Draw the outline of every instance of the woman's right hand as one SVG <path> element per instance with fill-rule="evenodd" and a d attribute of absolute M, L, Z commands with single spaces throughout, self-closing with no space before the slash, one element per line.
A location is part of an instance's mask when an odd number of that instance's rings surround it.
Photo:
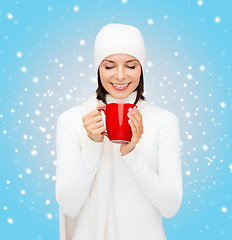
<path fill-rule="evenodd" d="M 102 119 L 102 116 L 100 111 L 98 111 L 99 106 L 100 107 L 104 107 L 107 105 L 103 104 L 98 104 L 96 108 L 84 116 L 82 117 L 83 125 L 86 130 L 87 134 L 89 138 L 96 142 L 103 142 L 104 138 L 104 135 L 101 133 L 103 132 L 107 129 L 106 128 Z"/>

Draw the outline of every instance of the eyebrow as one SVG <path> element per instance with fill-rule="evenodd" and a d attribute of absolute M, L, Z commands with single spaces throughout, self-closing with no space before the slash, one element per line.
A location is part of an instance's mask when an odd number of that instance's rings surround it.
<path fill-rule="evenodd" d="M 133 59 L 126 61 L 126 63 L 134 61 L 139 61 L 136 59 Z M 116 63 L 114 61 L 110 60 L 104 60 L 101 62 L 107 61 L 112 63 Z"/>

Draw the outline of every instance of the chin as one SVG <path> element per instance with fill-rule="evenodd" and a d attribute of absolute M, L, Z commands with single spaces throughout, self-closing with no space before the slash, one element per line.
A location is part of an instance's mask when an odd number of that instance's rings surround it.
<path fill-rule="evenodd" d="M 122 99 L 126 98 L 131 94 L 129 93 L 115 93 L 111 94 L 111 96 L 117 99 Z"/>

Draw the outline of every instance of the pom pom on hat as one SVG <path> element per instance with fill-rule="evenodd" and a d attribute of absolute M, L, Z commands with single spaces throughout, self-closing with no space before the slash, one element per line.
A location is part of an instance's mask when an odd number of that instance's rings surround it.
<path fill-rule="evenodd" d="M 104 59 L 108 56 L 114 54 L 128 54 L 136 58 L 144 69 L 146 54 L 145 46 L 143 38 L 139 29 L 133 26 L 117 23 L 110 23 L 103 27 L 98 33 L 95 40 L 94 49 L 94 66 L 97 73 L 99 66 Z"/>

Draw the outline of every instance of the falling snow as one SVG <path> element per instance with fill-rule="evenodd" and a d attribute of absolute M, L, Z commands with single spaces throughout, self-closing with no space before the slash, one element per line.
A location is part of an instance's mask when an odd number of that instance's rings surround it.
<path fill-rule="evenodd" d="M 46 216 L 48 219 L 52 219 L 53 218 L 52 214 L 48 213 L 47 212 Z"/>
<path fill-rule="evenodd" d="M 205 145 L 202 145 L 202 149 L 205 151 L 207 151 L 209 149 L 207 145 L 203 144 Z"/>
<path fill-rule="evenodd" d="M 10 13 L 8 13 L 7 16 L 7 18 L 11 20 L 12 18 L 13 20 L 13 15 Z"/>
<path fill-rule="evenodd" d="M 11 218 L 8 218 L 7 220 L 9 224 L 13 224 L 14 222 L 15 221 Z"/>
<path fill-rule="evenodd" d="M 223 109 L 224 108 L 226 107 L 226 103 L 225 102 L 221 102 L 220 105 Z"/>
<path fill-rule="evenodd" d="M 25 190 L 21 190 L 20 192 L 23 196 L 24 194 L 25 196 L 26 192 Z"/>
<path fill-rule="evenodd" d="M 37 150 L 31 150 L 30 154 L 31 152 L 31 156 L 37 156 L 38 153 Z"/>
<path fill-rule="evenodd" d="M 224 205 L 222 208 L 221 206 L 221 210 L 223 213 L 227 213 L 227 209 Z"/>
<path fill-rule="evenodd" d="M 203 71 L 201 72 L 205 71 L 205 67 L 206 66 L 202 65 L 199 67 L 200 71 Z"/>
<path fill-rule="evenodd" d="M 32 173 L 31 169 L 28 168 L 25 170 L 27 174 L 31 174 Z"/>
<path fill-rule="evenodd" d="M 79 7 L 78 6 L 74 6 L 73 9 L 76 13 L 77 12 L 79 11 Z"/>
<path fill-rule="evenodd" d="M 203 1 L 202 0 L 198 0 L 198 2 L 197 2 L 199 6 L 202 6 L 203 5 Z"/>
<path fill-rule="evenodd" d="M 80 45 L 83 46 L 86 44 L 85 40 L 83 39 L 80 40 Z"/>
<path fill-rule="evenodd" d="M 148 19 L 147 21 L 149 25 L 153 25 L 153 20 L 152 19 Z"/>
<path fill-rule="evenodd" d="M 178 230 L 189 216 L 195 221 L 195 238 L 211 239 L 209 233 L 217 239 L 228 239 L 229 229 L 223 221 L 231 227 L 231 192 L 226 181 L 231 182 L 232 173 L 231 132 L 231 69 L 230 48 L 227 43 L 231 38 L 230 26 L 232 21 L 223 12 L 224 3 L 218 1 L 218 8 L 212 11 L 213 4 L 202 0 L 186 3 L 175 2 L 168 7 L 163 3 L 151 3 L 151 13 L 136 8 L 141 1 L 119 0 L 116 7 L 103 12 L 101 10 L 107 2 L 102 0 L 96 2 L 99 17 L 96 21 L 96 14 L 91 14 L 91 5 L 86 3 L 90 13 L 84 12 L 84 3 L 79 6 L 75 5 L 42 3 L 37 13 L 44 17 L 41 21 L 34 22 L 33 17 L 26 19 L 30 11 L 21 12 L 25 5 L 20 1 L 13 2 L 16 7 L 10 6 L 6 1 L 6 8 L 0 7 L 0 17 L 5 26 L 1 24 L 2 33 L 0 37 L 0 78 L 4 85 L 0 98 L 0 133 L 3 155 L 1 159 L 4 163 L 2 169 L 1 178 L 3 192 L 0 209 L 0 217 L 2 221 L 2 230 L 7 229 L 17 232 L 14 227 L 19 227 L 19 221 L 23 220 L 23 216 L 18 217 L 19 209 L 23 209 L 25 216 L 32 213 L 40 222 L 48 225 L 43 227 L 53 228 L 48 224 L 55 222 L 57 231 L 59 214 L 55 195 L 56 167 L 58 163 L 56 157 L 56 131 L 57 117 L 70 107 L 82 104 L 94 91 L 98 80 L 94 70 L 94 60 L 92 55 L 94 35 L 100 27 L 104 25 L 101 16 L 114 22 L 124 21 L 123 15 L 126 11 L 130 20 L 130 12 L 141 12 L 141 16 L 137 16 L 137 25 L 144 35 L 147 48 L 147 57 L 144 69 L 145 95 L 149 104 L 169 110 L 179 118 L 181 138 L 180 144 L 183 179 L 183 201 L 178 217 L 172 227 Z M 220 217 L 221 226 L 217 228 L 208 216 L 203 215 L 206 210 L 215 218 Z M 51 239 L 38 231 L 31 227 L 36 239 Z M 177 18 L 175 14 L 180 10 L 186 13 L 191 10 L 191 14 Z M 173 240 L 180 239 L 180 234 L 176 237 L 171 226 L 170 235 L 174 236 Z M 195 29 L 201 29 L 202 34 L 198 33 Z M 198 217 L 196 222 L 194 216 Z"/>
<path fill-rule="evenodd" d="M 215 19 L 214 19 L 216 23 L 219 23 L 221 21 L 220 17 L 215 17 Z"/>
<path fill-rule="evenodd" d="M 22 52 L 17 52 L 16 55 L 19 59 L 20 58 L 23 56 Z"/>
<path fill-rule="evenodd" d="M 21 69 L 22 72 L 26 73 L 27 72 L 27 68 L 24 66 L 22 66 Z"/>

